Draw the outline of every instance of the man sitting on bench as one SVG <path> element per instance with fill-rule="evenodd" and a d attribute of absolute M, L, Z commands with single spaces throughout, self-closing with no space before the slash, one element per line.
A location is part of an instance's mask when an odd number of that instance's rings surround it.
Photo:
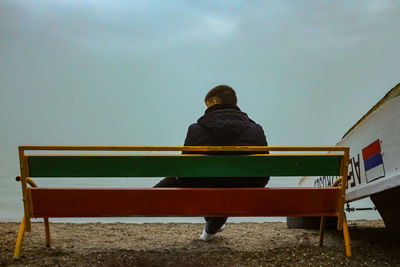
<path fill-rule="evenodd" d="M 187 134 L 184 144 L 186 146 L 268 146 L 267 141 L 262 127 L 249 118 L 246 113 L 242 112 L 237 105 L 237 99 L 235 91 L 229 86 L 225 85 L 219 85 L 208 92 L 205 98 L 205 103 L 207 107 L 204 115 L 198 119 L 197 123 L 192 124 L 189 128 Z M 269 180 L 269 177 L 264 177 L 242 178 L 238 177 L 226 178 L 190 178 L 166 177 L 153 187 L 178 187 L 201 188 L 253 187 L 265 187 Z M 205 217 L 206 225 L 204 230 L 200 237 L 204 241 L 209 241 L 215 237 L 216 233 L 224 230 L 227 218 L 223 217 Z M 228 154 L 255 154 L 250 152 L 231 152 Z M 221 155 L 221 152 L 207 152 L 206 154 Z M 182 152 L 185 153 L 197 153 L 195 152 Z"/>

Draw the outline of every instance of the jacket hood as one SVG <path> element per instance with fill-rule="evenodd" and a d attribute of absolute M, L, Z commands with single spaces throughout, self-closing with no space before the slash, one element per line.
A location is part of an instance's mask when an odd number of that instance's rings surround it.
<path fill-rule="evenodd" d="M 216 104 L 206 110 L 204 115 L 200 118 L 199 118 L 197 122 L 204 127 L 208 129 L 211 134 L 216 138 L 226 142 L 233 140 L 241 134 L 245 130 L 250 127 L 250 120 L 247 115 L 248 114 L 242 112 L 237 106 L 228 104 Z"/>

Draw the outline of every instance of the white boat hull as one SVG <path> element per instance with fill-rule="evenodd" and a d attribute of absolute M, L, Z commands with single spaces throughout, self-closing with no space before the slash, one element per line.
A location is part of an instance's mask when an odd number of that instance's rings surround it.
<path fill-rule="evenodd" d="M 396 235 L 400 236 L 400 231 L 397 226 L 400 225 L 400 215 L 397 206 L 400 201 L 400 83 L 391 90 L 366 114 L 351 128 L 337 144 L 339 146 L 350 146 L 350 158 L 348 188 L 346 192 L 346 202 L 350 202 L 365 198 L 370 197 L 379 212 L 389 231 Z M 303 177 L 300 181 L 300 186 L 309 186 L 320 187 L 331 186 L 336 177 Z"/>

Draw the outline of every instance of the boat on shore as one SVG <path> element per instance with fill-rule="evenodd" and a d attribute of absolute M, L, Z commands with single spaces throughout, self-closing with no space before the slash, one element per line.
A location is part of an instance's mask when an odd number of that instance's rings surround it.
<path fill-rule="evenodd" d="M 387 229 L 393 234 L 400 237 L 400 214 L 398 213 L 397 206 L 400 201 L 400 83 L 393 88 L 381 99 L 345 133 L 343 137 L 337 144 L 337 146 L 350 146 L 350 160 L 348 178 L 348 187 L 346 193 L 346 202 L 349 203 L 365 198 L 370 198 L 381 216 Z M 299 182 L 300 186 L 311 187 L 322 187 L 331 186 L 337 177 L 331 176 L 325 176 L 323 177 L 302 177 Z M 288 218 L 288 227 L 293 228 L 301 228 L 317 224 L 309 221 L 305 218 Z"/>

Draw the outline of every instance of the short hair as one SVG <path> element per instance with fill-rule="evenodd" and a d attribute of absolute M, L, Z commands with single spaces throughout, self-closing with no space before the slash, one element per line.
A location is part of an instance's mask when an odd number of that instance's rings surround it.
<path fill-rule="evenodd" d="M 219 103 L 222 104 L 228 104 L 237 105 L 237 99 L 236 94 L 233 88 L 229 86 L 225 85 L 219 85 L 210 90 L 207 94 L 205 98 L 205 102 L 209 101 L 212 98 L 217 98 Z"/>

